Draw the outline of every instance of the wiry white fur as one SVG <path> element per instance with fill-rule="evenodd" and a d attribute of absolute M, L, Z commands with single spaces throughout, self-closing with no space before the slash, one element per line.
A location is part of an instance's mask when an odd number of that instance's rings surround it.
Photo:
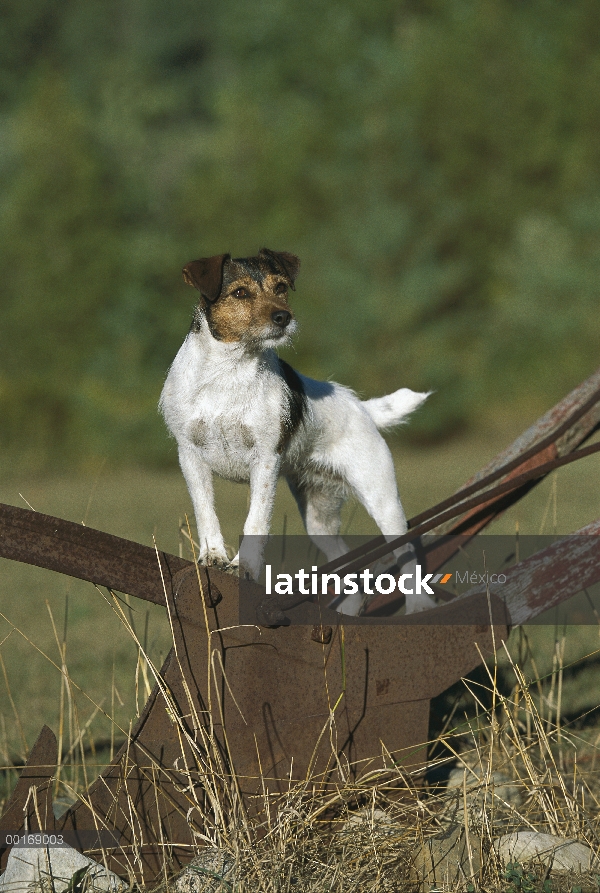
<path fill-rule="evenodd" d="M 406 388 L 402 388 L 389 395 L 364 401 L 363 405 L 375 423 L 378 429 L 383 430 L 394 427 L 404 422 L 413 411 L 423 404 L 431 392 L 418 393 Z"/>
<path fill-rule="evenodd" d="M 188 334 L 169 371 L 159 403 L 168 427 L 178 442 L 180 464 L 193 502 L 200 543 L 200 560 L 205 563 L 229 561 L 214 506 L 213 472 L 229 480 L 250 482 L 250 506 L 243 533 L 256 539 L 252 558 L 244 557 L 245 568 L 257 579 L 262 566 L 262 551 L 268 536 L 278 476 L 285 475 L 299 506 L 308 534 L 331 561 L 349 551 L 340 534 L 340 510 L 349 492 L 354 492 L 388 540 L 407 532 L 407 521 L 398 495 L 392 456 L 377 428 L 398 424 L 428 397 L 403 388 L 389 396 L 361 402 L 351 390 L 335 383 L 321 382 L 300 375 L 309 405 L 304 421 L 278 453 L 286 404 L 284 383 L 273 348 L 218 341 L 212 335 L 204 318 L 198 330 Z M 435 606 L 426 595 L 407 597 L 408 613 Z M 361 602 L 351 596 L 337 608 L 345 613 L 357 613 Z"/>

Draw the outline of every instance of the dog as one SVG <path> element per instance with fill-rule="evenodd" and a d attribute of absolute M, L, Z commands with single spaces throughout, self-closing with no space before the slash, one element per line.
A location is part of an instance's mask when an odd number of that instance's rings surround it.
<path fill-rule="evenodd" d="M 232 258 L 228 253 L 190 262 L 183 270 L 183 279 L 200 293 L 191 328 L 168 373 L 158 405 L 168 428 L 177 441 L 180 465 L 192 499 L 199 536 L 200 562 L 204 564 L 239 565 L 240 553 L 229 563 L 214 504 L 213 475 L 250 484 L 250 506 L 243 530 L 244 539 L 250 536 L 253 548 L 243 551 L 243 570 L 257 580 L 262 567 L 264 547 L 268 537 L 278 478 L 283 474 L 298 505 L 307 533 L 330 561 L 349 551 L 340 534 L 340 510 L 350 492 L 356 495 L 388 540 L 407 532 L 407 520 L 398 494 L 392 456 L 379 431 L 401 424 L 430 395 L 403 388 L 390 395 L 361 402 L 351 390 L 336 383 L 317 381 L 301 375 L 277 355 L 275 349 L 289 344 L 297 326 L 287 296 L 294 289 L 301 261 L 295 255 L 263 248 L 255 257 Z M 407 596 L 407 613 L 436 606 L 426 594 Z M 362 598 L 360 593 L 337 604 L 338 612 L 358 614 Z M 405 545 L 400 552 L 414 559 L 414 551 Z"/>

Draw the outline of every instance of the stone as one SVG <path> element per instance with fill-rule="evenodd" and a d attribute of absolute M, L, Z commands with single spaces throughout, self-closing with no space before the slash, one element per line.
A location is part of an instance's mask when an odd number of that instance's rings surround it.
<path fill-rule="evenodd" d="M 494 841 L 493 846 L 501 861 L 505 865 L 512 863 L 523 863 L 533 860 L 540 861 L 550 866 L 554 870 L 590 871 L 599 867 L 598 859 L 589 847 L 575 840 L 533 831 L 520 831 L 507 834 Z"/>
<path fill-rule="evenodd" d="M 481 869 L 481 842 L 478 836 L 471 833 L 469 837 L 471 849 L 472 872 L 464 826 L 457 825 L 438 835 L 426 839 L 416 852 L 411 871 L 412 879 L 418 882 L 423 890 L 428 890 L 439 885 L 453 886 L 478 877 Z"/>
<path fill-rule="evenodd" d="M 447 783 L 447 795 L 438 816 L 440 823 L 451 826 L 464 824 L 464 789 L 466 780 L 467 815 L 470 829 L 475 833 L 482 833 L 486 823 L 486 819 L 493 802 L 496 815 L 513 815 L 515 807 L 519 807 L 521 802 L 521 793 L 508 774 L 500 770 L 493 771 L 487 785 L 484 768 L 477 764 L 472 771 L 459 766 L 451 771 Z"/>
<path fill-rule="evenodd" d="M 494 797 L 515 806 L 520 805 L 521 797 L 518 787 L 506 773 L 500 770 L 492 771 L 489 784 L 488 803 L 491 798 L 491 788 L 493 783 Z M 471 771 L 461 767 L 453 769 L 450 773 L 447 784 L 447 790 L 458 790 L 459 794 L 463 790 L 464 778 L 466 773 L 467 798 L 473 788 L 482 787 L 484 776 L 481 767 L 477 766 Z"/>
<path fill-rule="evenodd" d="M 207 847 L 194 857 L 177 877 L 174 884 L 176 893 L 225 893 L 233 888 L 234 860 L 232 856 L 224 850 L 217 848 Z"/>
<path fill-rule="evenodd" d="M 81 880 L 80 889 L 104 891 L 111 893 L 119 893 L 129 886 L 112 872 L 108 871 L 105 867 L 70 847 L 26 847 L 14 846 L 10 851 L 5 871 L 0 876 L 0 893 L 24 893 L 29 890 L 54 891 L 54 893 L 64 893 L 76 872 L 82 872 L 76 880 Z"/>
<path fill-rule="evenodd" d="M 344 824 L 342 831 L 347 832 L 355 829 L 359 826 L 383 826 L 390 825 L 392 821 L 389 815 L 383 810 L 377 808 L 373 809 L 367 807 L 360 810 L 356 813 L 351 814 Z"/>

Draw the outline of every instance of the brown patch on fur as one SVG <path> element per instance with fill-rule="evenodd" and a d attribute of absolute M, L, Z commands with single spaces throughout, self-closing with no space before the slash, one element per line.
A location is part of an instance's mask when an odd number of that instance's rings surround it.
<path fill-rule="evenodd" d="M 190 262 L 182 271 L 184 282 L 198 289 L 205 298 L 211 302 L 217 300 L 221 291 L 223 279 L 223 268 L 226 261 L 230 258 L 230 254 L 225 254 Z"/>
<path fill-rule="evenodd" d="M 196 287 L 203 295 L 195 317 L 193 329 L 200 325 L 200 316 L 205 314 L 212 336 L 227 343 L 262 341 L 266 339 L 284 338 L 286 329 L 273 321 L 272 314 L 282 310 L 294 317 L 287 299 L 288 288 L 294 288 L 294 281 L 298 273 L 300 262 L 296 256 L 288 253 L 262 249 L 257 257 L 231 259 L 228 254 L 191 262 L 184 270 L 185 281 Z M 220 291 L 215 298 L 214 287 L 220 276 Z M 205 283 L 210 279 L 210 289 Z"/>
<path fill-rule="evenodd" d="M 255 445 L 255 439 L 251 429 L 244 425 L 241 425 L 239 429 L 240 434 L 242 439 L 242 442 L 246 448 L 253 448 Z"/>
<path fill-rule="evenodd" d="M 191 430 L 191 438 L 194 444 L 200 447 L 204 446 L 208 439 L 209 429 L 208 425 L 203 420 L 197 420 L 194 424 Z"/>
<path fill-rule="evenodd" d="M 243 275 L 233 280 L 223 291 L 217 302 L 205 308 L 208 322 L 213 336 L 225 342 L 234 342 L 260 340 L 265 338 L 283 336 L 286 330 L 272 321 L 272 313 L 279 311 L 287 311 L 293 315 L 287 300 L 287 292 L 278 294 L 275 289 L 285 283 L 282 276 L 270 274 L 259 284 L 251 276 Z M 235 295 L 242 288 L 248 296 L 241 297 Z"/>

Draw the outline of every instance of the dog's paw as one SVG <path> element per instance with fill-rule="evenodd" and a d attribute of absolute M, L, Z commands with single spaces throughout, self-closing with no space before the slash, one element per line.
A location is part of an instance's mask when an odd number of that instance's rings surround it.
<path fill-rule="evenodd" d="M 359 616 L 364 597 L 364 593 L 360 592 L 348 595 L 336 604 L 337 599 L 334 599 L 332 603 L 330 603 L 328 607 L 335 606 L 335 610 L 339 613 L 349 616 Z"/>
<path fill-rule="evenodd" d="M 430 610 L 433 608 L 437 607 L 436 602 L 423 592 L 421 595 L 408 595 L 406 599 L 406 610 L 405 612 L 407 615 Z"/>
<path fill-rule="evenodd" d="M 245 561 L 239 564 L 239 576 L 258 582 L 262 569 L 262 562 L 251 562 Z"/>
<path fill-rule="evenodd" d="M 220 565 L 220 569 L 230 575 L 236 576 L 240 576 L 240 572 L 239 561 L 237 560 L 237 556 L 231 559 L 228 558 L 226 562 Z"/>
<path fill-rule="evenodd" d="M 211 549 L 213 550 L 207 550 L 201 553 L 198 560 L 198 563 L 204 566 L 209 566 L 224 567 L 229 565 L 229 560 L 225 550 Z"/>
<path fill-rule="evenodd" d="M 231 566 L 237 568 L 240 578 L 250 579 L 258 582 L 263 566 L 262 556 L 253 554 L 246 552 L 241 557 L 239 552 L 231 561 Z"/>

